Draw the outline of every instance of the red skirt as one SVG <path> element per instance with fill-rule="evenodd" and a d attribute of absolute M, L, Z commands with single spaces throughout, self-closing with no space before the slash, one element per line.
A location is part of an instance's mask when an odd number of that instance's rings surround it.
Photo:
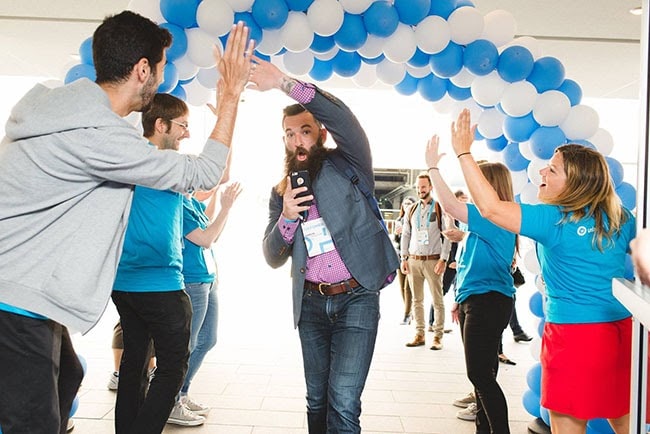
<path fill-rule="evenodd" d="M 629 413 L 630 409 L 631 349 L 632 318 L 628 318 L 615 322 L 584 324 L 559 324 L 545 323 L 540 358 L 542 369 L 541 405 L 550 410 L 580 419 L 609 418 L 618 418 Z"/>

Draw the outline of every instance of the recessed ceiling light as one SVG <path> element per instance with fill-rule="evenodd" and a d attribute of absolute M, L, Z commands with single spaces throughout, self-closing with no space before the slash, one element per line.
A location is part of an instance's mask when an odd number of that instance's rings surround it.
<path fill-rule="evenodd" d="M 643 14 L 642 13 L 643 11 L 641 6 L 630 9 L 629 11 L 631 14 L 639 16 Z"/>

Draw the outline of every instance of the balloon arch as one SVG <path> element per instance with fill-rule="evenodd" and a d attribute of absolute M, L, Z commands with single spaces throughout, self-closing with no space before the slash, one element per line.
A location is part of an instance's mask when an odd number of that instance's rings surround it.
<path fill-rule="evenodd" d="M 218 75 L 211 48 L 214 43 L 222 47 L 234 21 L 244 21 L 251 30 L 251 36 L 257 43 L 256 55 L 280 63 L 292 75 L 308 75 L 315 81 L 324 81 L 335 75 L 351 79 L 359 87 L 369 87 L 380 81 L 404 95 L 418 94 L 441 109 L 451 103 L 456 111 L 468 107 L 478 124 L 477 139 L 486 141 L 487 148 L 497 153 L 512 172 L 516 198 L 523 203 L 536 203 L 537 188 L 541 181 L 539 171 L 551 157 L 555 148 L 564 143 L 577 143 L 596 149 L 606 156 L 616 190 L 624 205 L 630 209 L 636 207 L 636 189 L 623 180 L 623 165 L 609 155 L 613 147 L 613 137 L 599 126 L 599 116 L 594 109 L 581 103 L 582 91 L 578 83 L 565 77 L 565 68 L 558 58 L 541 56 L 538 42 L 532 37 L 515 37 L 516 23 L 509 11 L 496 10 L 483 15 L 470 0 L 132 0 L 128 8 L 150 18 L 171 32 L 174 41 L 168 52 L 161 92 L 168 92 L 198 107 L 210 100 Z M 525 410 L 548 423 L 548 412 L 540 406 L 540 367 L 537 363 L 527 374 L 528 389 L 522 399 Z M 543 285 L 534 251 L 530 250 L 524 257 L 526 269 L 535 275 L 538 292 L 530 298 L 530 309 L 540 320 L 539 335 L 544 324 Z M 71 68 L 64 79 L 66 83 L 82 77 L 95 78 L 89 37 L 80 46 L 81 63 Z M 609 433 L 608 425 L 597 419 L 589 423 L 589 433 Z M 539 341 L 538 337 L 531 346 L 533 357 L 539 360 Z"/>

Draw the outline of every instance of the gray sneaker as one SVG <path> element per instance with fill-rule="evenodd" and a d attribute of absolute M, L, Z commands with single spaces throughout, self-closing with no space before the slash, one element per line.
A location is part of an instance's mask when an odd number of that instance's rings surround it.
<path fill-rule="evenodd" d="M 118 389 L 119 379 L 119 373 L 117 372 L 112 372 L 110 376 L 109 381 L 107 385 L 108 390 L 114 391 Z"/>
<path fill-rule="evenodd" d="M 180 397 L 180 402 L 184 404 L 189 410 L 195 414 L 203 416 L 207 415 L 211 408 L 195 401 L 187 395 Z"/>
<path fill-rule="evenodd" d="M 463 408 L 467 408 L 469 404 L 475 403 L 476 399 L 473 391 L 468 393 L 465 397 L 454 400 L 452 404 L 457 407 Z"/>
<path fill-rule="evenodd" d="M 189 410 L 184 404 L 179 401 L 174 406 L 166 423 L 179 425 L 184 426 L 196 426 L 201 425 L 206 421 L 205 417 L 196 414 Z"/>
<path fill-rule="evenodd" d="M 456 417 L 459 419 L 467 421 L 475 421 L 476 417 L 476 415 L 478 411 L 476 403 L 472 403 L 467 406 L 467 408 L 460 410 L 456 413 Z"/>

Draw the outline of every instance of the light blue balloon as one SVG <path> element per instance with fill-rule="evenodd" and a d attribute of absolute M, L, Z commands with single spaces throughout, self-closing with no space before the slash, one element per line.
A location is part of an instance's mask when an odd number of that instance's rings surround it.
<path fill-rule="evenodd" d="M 540 292 L 536 292 L 531 295 L 529 302 L 529 309 L 536 317 L 540 318 L 544 318 L 543 303 L 543 296 Z"/>
<path fill-rule="evenodd" d="M 566 142 L 566 136 L 562 130 L 558 127 L 544 127 L 542 126 L 533 132 L 530 138 L 530 145 L 532 153 L 538 158 L 547 160 L 551 158 L 556 148 Z"/>
<path fill-rule="evenodd" d="M 627 209 L 632 210 L 636 207 L 636 191 L 635 187 L 628 183 L 624 181 L 617 186 L 615 190 L 620 199 L 622 203 Z"/>
<path fill-rule="evenodd" d="M 534 64 L 534 58 L 530 51 L 525 47 L 521 46 L 512 46 L 505 49 L 499 57 L 496 68 L 499 75 L 504 81 L 511 82 L 516 82 L 526 79 L 533 70 Z"/>
<path fill-rule="evenodd" d="M 81 63 L 89 65 L 94 66 L 93 56 L 92 49 L 92 37 L 88 37 L 80 44 L 79 52 Z"/>
<path fill-rule="evenodd" d="M 412 95 L 416 93 L 418 89 L 418 81 L 420 80 L 414 77 L 407 72 L 403 80 L 399 83 L 394 86 L 397 92 L 403 95 Z"/>
<path fill-rule="evenodd" d="M 314 60 L 314 64 L 311 69 L 309 73 L 310 77 L 317 81 L 324 81 L 330 78 L 333 74 L 333 70 L 332 65 L 329 61 L 325 61 L 315 58 Z"/>
<path fill-rule="evenodd" d="M 167 22 L 175 24 L 183 28 L 197 27 L 196 18 L 197 9 L 201 0 L 160 0 L 160 11 Z"/>
<path fill-rule="evenodd" d="M 530 368 L 526 376 L 527 385 L 531 390 L 539 396 L 541 396 L 541 380 L 542 370 L 541 363 L 537 362 Z"/>
<path fill-rule="evenodd" d="M 605 159 L 609 168 L 610 176 L 615 187 L 617 187 L 623 181 L 624 173 L 624 169 L 622 164 L 617 160 L 611 157 L 605 156 Z"/>
<path fill-rule="evenodd" d="M 485 140 L 485 137 L 482 136 L 478 130 L 478 128 L 476 128 L 474 134 L 474 140 L 477 141 Z M 452 82 L 448 81 L 447 83 L 448 85 Z"/>
<path fill-rule="evenodd" d="M 77 355 L 78 359 L 82 368 L 83 373 L 84 377 L 87 372 L 87 364 L 86 360 L 82 355 L 78 354 Z"/>
<path fill-rule="evenodd" d="M 466 46 L 463 55 L 463 64 L 472 73 L 479 76 L 487 75 L 496 68 L 499 57 L 498 51 L 496 47 L 491 41 L 480 39 L 471 43 Z"/>
<path fill-rule="evenodd" d="M 579 139 L 575 140 L 571 140 L 570 144 L 576 144 L 595 150 L 597 150 L 596 146 L 594 144 L 587 140 L 583 139 Z"/>
<path fill-rule="evenodd" d="M 363 13 L 363 21 L 368 33 L 380 37 L 386 37 L 392 35 L 398 26 L 399 24 L 399 16 L 397 11 L 391 3 L 384 1 L 376 1 Z"/>
<path fill-rule="evenodd" d="M 168 23 L 164 23 L 159 26 L 166 29 L 171 33 L 172 37 L 172 45 L 168 48 L 166 53 L 168 62 L 172 62 L 177 59 L 181 57 L 186 53 L 188 44 L 187 37 L 184 30 L 180 27 L 174 24 Z"/>
<path fill-rule="evenodd" d="M 288 17 L 289 9 L 285 0 L 257 0 L 252 4 L 251 12 L 253 17 L 259 26 L 263 29 L 280 29 L 286 22 Z"/>
<path fill-rule="evenodd" d="M 545 407 L 540 406 L 541 419 L 543 420 L 546 425 L 550 427 L 550 414 L 548 410 L 549 409 L 543 408 Z"/>
<path fill-rule="evenodd" d="M 333 70 L 339 75 L 343 77 L 351 77 L 355 75 L 359 70 L 361 66 L 361 59 L 359 55 L 355 52 L 351 52 L 340 50 L 339 51 L 332 60 Z"/>
<path fill-rule="evenodd" d="M 527 115 L 520 117 L 515 117 L 507 116 L 504 121 L 503 127 L 504 135 L 509 141 L 521 143 L 529 140 L 534 131 L 538 129 L 540 125 L 535 120 L 531 112 Z"/>
<path fill-rule="evenodd" d="M 394 6 L 398 13 L 401 22 L 408 25 L 416 25 L 426 17 L 430 11 L 432 0 L 394 0 Z"/>
<path fill-rule="evenodd" d="M 159 86 L 157 91 L 160 93 L 167 93 L 173 90 L 178 84 L 179 76 L 178 71 L 175 65 L 170 62 L 166 62 L 164 70 L 164 77 L 163 81 Z"/>
<path fill-rule="evenodd" d="M 447 84 L 448 80 L 438 77 L 432 73 L 418 80 L 418 91 L 425 100 L 433 102 L 437 101 L 443 98 L 447 91 Z"/>
<path fill-rule="evenodd" d="M 453 42 L 450 42 L 445 49 L 438 53 L 431 55 L 429 63 L 431 69 L 436 76 L 443 78 L 449 78 L 455 76 L 462 69 L 463 63 L 463 48 L 459 45 Z"/>
<path fill-rule="evenodd" d="M 362 47 L 366 41 L 368 36 L 368 33 L 365 27 L 363 18 L 359 15 L 351 14 L 346 12 L 344 15 L 343 23 L 337 32 L 333 35 L 335 43 L 342 49 L 348 51 L 355 51 Z"/>
<path fill-rule="evenodd" d="M 450 97 L 457 101 L 463 101 L 469 99 L 471 96 L 471 88 L 467 87 L 468 88 L 459 87 L 455 85 L 449 80 L 447 83 L 447 91 Z"/>
<path fill-rule="evenodd" d="M 76 412 L 78 408 L 79 404 L 79 396 L 76 396 L 73 401 L 72 404 L 69 414 L 69 417 L 73 417 Z"/>
<path fill-rule="evenodd" d="M 543 57 L 536 60 L 532 72 L 528 75 L 527 80 L 534 85 L 538 92 L 542 93 L 549 90 L 555 90 L 562 84 L 565 78 L 565 69 L 562 63 L 557 58 L 551 57 Z"/>
<path fill-rule="evenodd" d="M 543 317 L 538 325 L 538 327 L 537 331 L 539 336 L 542 337 L 543 335 L 545 324 L 545 320 Z"/>
<path fill-rule="evenodd" d="M 530 161 L 521 154 L 519 150 L 519 143 L 512 142 L 507 144 L 503 151 L 503 156 L 504 164 L 512 171 L 519 171 L 523 170 L 527 168 Z"/>
<path fill-rule="evenodd" d="M 540 417 L 540 396 L 530 389 L 529 389 L 524 392 L 522 397 L 522 401 L 524 409 L 530 414 L 535 417 Z"/>
<path fill-rule="evenodd" d="M 583 94 L 580 85 L 576 82 L 570 79 L 565 79 L 562 83 L 557 90 L 565 94 L 569 99 L 571 107 L 580 104 Z"/>
<path fill-rule="evenodd" d="M 486 145 L 491 151 L 498 152 L 502 151 L 508 144 L 508 141 L 503 135 L 495 139 L 486 139 Z M 448 90 L 448 91 L 451 97 L 451 86 Z"/>
<path fill-rule="evenodd" d="M 81 63 L 83 64 L 78 64 L 69 69 L 65 76 L 64 81 L 65 84 L 68 84 L 82 78 L 86 78 L 92 81 L 96 81 L 96 72 L 94 66 Z"/>

